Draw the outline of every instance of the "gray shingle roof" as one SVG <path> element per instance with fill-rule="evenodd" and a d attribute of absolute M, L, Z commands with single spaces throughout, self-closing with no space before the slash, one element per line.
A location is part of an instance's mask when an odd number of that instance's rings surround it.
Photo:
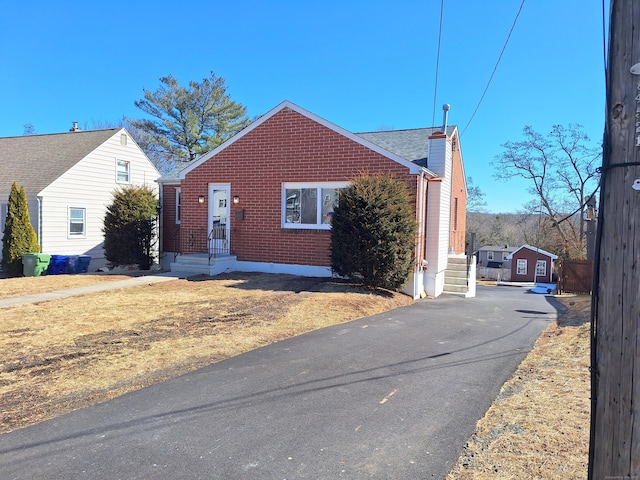
<path fill-rule="evenodd" d="M 400 130 L 389 130 L 373 132 L 355 133 L 360 137 L 375 144 L 384 149 L 418 165 L 428 167 L 427 162 L 428 137 L 439 131 L 441 127 L 432 127 L 430 128 L 423 128 Z M 456 126 L 447 126 L 447 134 L 452 135 Z"/>
<path fill-rule="evenodd" d="M 24 186 L 28 195 L 34 195 L 38 193 L 120 130 L 119 128 L 102 130 L 70 132 L 64 133 L 0 138 L 0 193 L 9 193 L 13 181 L 17 182 L 19 187 Z"/>

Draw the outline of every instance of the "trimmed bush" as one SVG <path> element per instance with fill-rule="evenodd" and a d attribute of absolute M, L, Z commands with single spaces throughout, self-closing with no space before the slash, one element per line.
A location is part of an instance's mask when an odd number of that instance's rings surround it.
<path fill-rule="evenodd" d="M 340 192 L 338 205 L 335 209 L 332 220 L 331 241 L 331 265 L 335 273 L 368 286 L 392 289 L 398 289 L 405 284 L 413 268 L 415 245 L 417 226 L 411 196 L 405 183 L 391 175 L 381 174 L 372 175 L 364 174 L 354 180 L 352 184 Z"/>
<path fill-rule="evenodd" d="M 40 253 L 40 248 L 37 235 L 31 223 L 26 193 L 24 187 L 19 189 L 15 181 L 12 185 L 8 202 L 8 208 L 3 238 L 2 259 L 3 270 L 13 276 L 21 276 L 23 271 L 22 260 L 22 254 L 27 253 Z"/>
<path fill-rule="evenodd" d="M 157 241 L 156 229 L 158 210 L 158 200 L 152 190 L 146 186 L 129 186 L 115 192 L 113 203 L 107 207 L 103 228 L 105 256 L 111 267 L 136 264 L 141 270 L 149 270 L 154 260 L 153 248 Z"/>

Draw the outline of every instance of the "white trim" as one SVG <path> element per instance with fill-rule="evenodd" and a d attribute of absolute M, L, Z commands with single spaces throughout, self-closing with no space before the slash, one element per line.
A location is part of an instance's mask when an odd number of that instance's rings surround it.
<path fill-rule="evenodd" d="M 236 261 L 236 271 L 245 272 L 278 273 L 288 274 L 309 277 L 332 277 L 333 275 L 331 267 L 315 266 L 292 264 L 268 263 L 262 262 Z"/>
<path fill-rule="evenodd" d="M 549 257 L 553 260 L 555 260 L 558 258 L 557 256 L 539 248 L 534 247 L 528 244 L 525 244 L 515 250 L 509 255 L 510 259 L 512 259 L 515 254 L 519 251 L 524 248 L 526 248 L 532 251 Z"/>
<path fill-rule="evenodd" d="M 188 173 L 192 171 L 208 160 L 222 151 L 254 130 L 281 111 L 288 108 L 331 130 L 373 151 L 382 155 L 395 162 L 408 168 L 410 174 L 418 174 L 422 171 L 427 172 L 434 176 L 432 172 L 392 153 L 314 114 L 288 101 L 284 101 L 278 105 L 252 123 L 244 129 L 213 150 L 203 155 L 179 173 L 179 178 L 184 180 Z"/>
<path fill-rule="evenodd" d="M 175 224 L 179 225 L 180 223 L 181 225 L 181 212 L 182 206 L 181 191 L 181 187 L 177 187 L 175 190 Z"/>

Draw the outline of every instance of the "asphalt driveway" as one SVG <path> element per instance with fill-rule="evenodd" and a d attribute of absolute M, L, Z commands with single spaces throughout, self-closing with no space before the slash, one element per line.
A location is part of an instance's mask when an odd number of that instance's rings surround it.
<path fill-rule="evenodd" d="M 435 300 L 422 300 L 411 306 L 289 339 L 230 359 L 92 407 L 0 436 L 0 471 L 3 479 L 334 479 L 441 479 L 446 475 L 482 415 L 548 323 L 557 319 L 553 301 L 545 295 L 528 294 L 522 287 L 478 287 L 478 297 L 470 299 L 444 295 Z"/>

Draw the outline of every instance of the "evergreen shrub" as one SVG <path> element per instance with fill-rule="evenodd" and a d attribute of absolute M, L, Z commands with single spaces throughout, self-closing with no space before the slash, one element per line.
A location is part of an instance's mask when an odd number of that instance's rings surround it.
<path fill-rule="evenodd" d="M 362 174 L 346 188 L 341 190 L 339 196 L 339 204 L 335 209 L 332 219 L 331 242 L 331 263 L 333 271 L 339 275 L 372 287 L 391 289 L 398 289 L 405 284 L 413 268 L 415 245 L 417 226 L 411 196 L 405 183 L 389 174 Z"/>
<path fill-rule="evenodd" d="M 22 255 L 26 253 L 40 253 L 40 247 L 36 233 L 31 223 L 26 193 L 24 187 L 18 187 L 15 181 L 12 185 L 8 202 L 8 207 L 3 238 L 2 257 L 2 263 L 3 271 L 12 276 L 21 276 L 23 271 L 22 259 Z"/>
<path fill-rule="evenodd" d="M 114 192 L 114 200 L 107 208 L 103 226 L 105 257 L 111 266 L 136 265 L 143 270 L 149 270 L 155 258 L 154 250 L 157 240 L 156 230 L 158 211 L 158 201 L 152 189 L 146 186 L 129 186 Z"/>

